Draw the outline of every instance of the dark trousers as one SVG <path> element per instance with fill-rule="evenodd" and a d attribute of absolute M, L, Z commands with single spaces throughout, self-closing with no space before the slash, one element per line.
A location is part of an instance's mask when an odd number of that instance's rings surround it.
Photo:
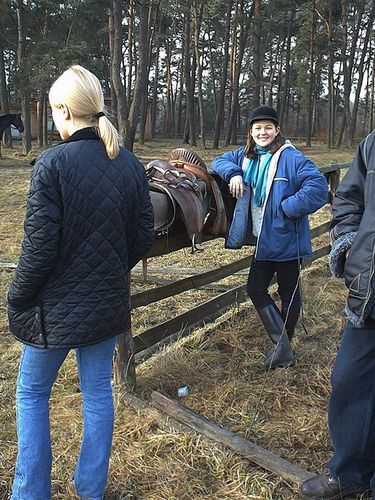
<path fill-rule="evenodd" d="M 329 468 L 333 477 L 340 480 L 343 485 L 356 489 L 365 489 L 371 487 L 373 492 L 372 498 L 375 499 L 375 320 L 369 318 L 363 328 L 356 328 L 348 321 L 345 327 L 342 341 L 336 359 L 331 378 L 332 392 L 329 404 L 328 416 L 330 433 L 334 450 L 334 455 L 329 464 Z"/>
<path fill-rule="evenodd" d="M 258 261 L 253 258 L 249 273 L 247 287 L 247 292 L 256 309 L 261 309 L 271 304 L 275 306 L 275 303 L 269 294 L 268 289 L 273 276 L 276 274 L 278 289 L 278 293 L 281 299 L 282 306 L 282 310 L 295 309 L 299 311 L 301 306 L 300 289 L 298 281 L 299 277 L 299 264 L 298 259 L 284 262 L 266 261 Z"/>

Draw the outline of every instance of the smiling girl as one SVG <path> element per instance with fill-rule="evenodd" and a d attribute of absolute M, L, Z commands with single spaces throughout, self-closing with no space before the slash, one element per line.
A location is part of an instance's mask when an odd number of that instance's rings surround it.
<path fill-rule="evenodd" d="M 246 146 L 213 159 L 212 168 L 228 185 L 231 195 L 237 199 L 231 224 L 226 239 L 226 248 L 238 249 L 245 245 L 252 245 L 256 246 L 248 278 L 247 291 L 274 346 L 267 354 L 265 360 L 265 368 L 287 367 L 294 364 L 294 357 L 290 344 L 300 312 L 301 304 L 299 285 L 300 262 L 303 257 L 310 256 L 312 252 L 308 216 L 324 205 L 327 201 L 328 187 L 325 179 L 314 164 L 281 135 L 277 112 L 270 106 L 260 106 L 252 112 Z M 268 290 L 271 280 L 276 272 L 278 291 L 281 301 L 281 309 L 277 307 Z"/>

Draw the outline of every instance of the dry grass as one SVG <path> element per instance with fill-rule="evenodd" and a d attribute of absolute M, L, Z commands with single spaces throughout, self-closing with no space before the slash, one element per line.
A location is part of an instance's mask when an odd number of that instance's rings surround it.
<path fill-rule="evenodd" d="M 343 318 L 342 312 L 346 294 L 342 284 L 329 275 L 325 257 L 303 272 L 306 335 L 300 325 L 294 344 L 297 360 L 296 366 L 286 370 L 277 370 L 266 376 L 263 367 L 264 354 L 269 345 L 259 320 L 249 302 L 236 306 L 214 323 L 209 324 L 161 351 L 139 366 L 137 372 L 138 396 L 147 400 L 152 390 L 161 390 L 174 397 L 179 386 L 188 385 L 192 392 L 183 402 L 192 409 L 307 469 L 317 472 L 323 468 L 331 452 L 326 425 L 326 408 L 329 391 L 329 375 L 339 341 Z M 180 433 L 167 430 L 162 424 L 164 418 L 132 410 L 117 396 L 115 430 L 110 474 L 106 500 L 135 499 L 159 500 L 222 499 L 284 500 L 299 498 L 294 485 L 289 485 L 222 447 L 194 433 Z M 53 499 L 67 499 L 65 484 L 73 469 L 80 438 L 80 395 L 77 391 L 77 378 L 73 354 L 70 354 L 55 384 L 51 401 L 51 413 L 54 459 L 52 475 Z M 0 273 L 0 327 L 1 331 L 0 368 L 1 405 L 0 410 L 0 500 L 9 497 L 16 453 L 14 395 L 20 346 L 7 335 L 6 310 L 6 294 L 13 272 L 2 269 Z M 8 158 L 0 161 L 0 187 L 1 220 L 0 261 L 15 261 L 19 252 L 26 195 L 30 169 L 23 158 L 4 150 Z M 222 249 L 222 240 L 204 244 L 204 254 L 190 255 L 188 249 L 150 260 L 149 267 L 165 267 L 203 269 L 212 268 L 248 254 L 249 250 L 230 252 Z M 150 325 L 164 320 L 188 308 L 191 302 L 207 300 L 213 292 L 199 289 L 133 312 L 134 329 L 137 333 Z M 166 153 L 179 145 L 168 143 L 149 143 L 138 150 L 142 159 L 165 158 Z M 319 163 L 350 161 L 353 151 L 319 152 L 320 146 L 307 152 Z M 328 220 L 329 212 L 325 208 L 313 217 L 313 226 Z M 246 276 L 238 275 L 222 282 L 230 285 L 244 282 Z M 205 159 L 213 156 L 212 151 L 197 150 Z M 328 243 L 324 235 L 316 241 L 318 246 Z M 146 288 L 137 282 L 136 290 Z"/>

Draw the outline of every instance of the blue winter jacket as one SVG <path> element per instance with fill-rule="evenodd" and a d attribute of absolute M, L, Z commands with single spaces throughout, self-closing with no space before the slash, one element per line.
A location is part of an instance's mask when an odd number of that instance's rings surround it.
<path fill-rule="evenodd" d="M 67 141 L 47 150 L 36 160 L 32 173 L 25 223 L 25 229 L 21 255 L 8 296 L 9 331 L 21 342 L 42 348 L 72 348 L 96 343 L 126 331 L 130 327 L 129 281 L 129 271 L 152 246 L 154 234 L 153 213 L 145 170 L 133 154 L 122 148 L 118 156 L 112 160 L 107 156 L 103 143 L 90 127 L 75 132 Z"/>
<path fill-rule="evenodd" d="M 312 252 L 308 214 L 315 212 L 327 202 L 328 186 L 324 177 L 313 163 L 299 151 L 290 144 L 285 144 L 272 157 L 267 184 L 266 198 L 261 228 L 257 240 L 253 235 L 251 211 L 251 203 L 252 189 L 248 188 L 243 196 L 237 200 L 232 222 L 227 237 L 226 248 L 238 249 L 245 245 L 256 245 L 255 256 L 257 260 L 287 261 L 302 257 L 310 256 Z M 228 152 L 214 159 L 211 167 L 227 184 L 234 175 L 243 175 L 242 166 L 245 148 L 241 147 L 234 151 Z"/>

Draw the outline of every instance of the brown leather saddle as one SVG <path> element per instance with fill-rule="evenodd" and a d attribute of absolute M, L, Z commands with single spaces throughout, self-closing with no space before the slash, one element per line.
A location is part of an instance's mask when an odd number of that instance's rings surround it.
<path fill-rule="evenodd" d="M 195 153 L 185 149 L 180 148 L 173 151 L 169 157 L 169 161 L 161 160 L 152 160 L 146 167 L 146 173 L 149 180 L 150 193 L 155 215 L 155 231 L 156 235 L 168 234 L 177 219 L 181 218 L 192 243 L 192 253 L 201 250 L 197 245 L 202 232 L 206 231 L 216 236 L 226 236 L 226 214 L 224 204 L 220 190 L 216 182 L 209 174 L 206 166 L 202 159 Z"/>
<path fill-rule="evenodd" d="M 183 148 L 177 148 L 170 153 L 168 161 L 174 166 L 192 173 L 196 178 L 201 180 L 205 182 L 208 192 L 211 192 L 212 188 L 211 181 L 206 164 L 204 162 L 197 154 L 187 149 Z"/>

